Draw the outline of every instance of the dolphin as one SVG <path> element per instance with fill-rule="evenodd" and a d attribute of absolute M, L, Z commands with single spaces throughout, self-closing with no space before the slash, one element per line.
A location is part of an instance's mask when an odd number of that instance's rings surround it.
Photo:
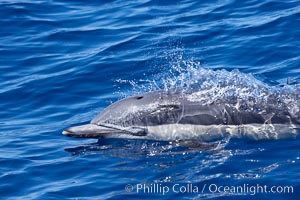
<path fill-rule="evenodd" d="M 195 140 L 205 142 L 216 141 L 225 137 L 249 138 L 254 140 L 269 139 L 294 138 L 299 134 L 300 121 L 299 102 L 299 96 L 295 95 L 293 101 L 288 101 L 281 99 L 283 95 L 276 94 L 266 94 L 263 99 L 250 96 L 241 99 L 238 95 L 232 96 L 228 95 L 227 98 L 201 99 L 193 98 L 194 93 L 186 93 L 179 89 L 169 89 L 167 90 L 161 90 L 140 94 L 122 99 L 112 104 L 105 109 L 87 124 L 78 126 L 74 126 L 63 130 L 62 134 L 66 136 L 82 138 L 118 138 L 141 139 L 165 141 L 188 140 Z"/>

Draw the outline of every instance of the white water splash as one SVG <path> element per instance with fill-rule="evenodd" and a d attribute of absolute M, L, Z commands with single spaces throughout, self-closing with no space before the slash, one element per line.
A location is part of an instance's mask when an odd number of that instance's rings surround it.
<path fill-rule="evenodd" d="M 245 110 L 249 109 L 262 115 L 266 112 L 266 119 L 273 116 L 267 114 L 271 111 L 266 109 L 272 107 L 278 110 L 286 110 L 294 117 L 300 119 L 300 88 L 295 85 L 271 86 L 259 80 L 252 75 L 243 73 L 236 69 L 232 71 L 207 69 L 202 67 L 199 61 L 194 61 L 193 58 L 186 58 L 184 54 L 185 50 L 183 46 L 180 42 L 173 43 L 169 42 L 170 46 L 165 51 L 164 55 L 161 55 L 163 60 L 154 61 L 152 67 L 156 72 L 148 75 L 144 74 L 144 78 L 136 80 L 116 80 L 117 85 L 122 84 L 130 85 L 127 91 L 119 90 L 118 96 L 125 97 L 137 94 L 159 90 L 179 89 L 186 98 L 192 102 L 198 102 L 204 105 L 221 102 L 235 104 L 238 110 L 241 109 Z"/>

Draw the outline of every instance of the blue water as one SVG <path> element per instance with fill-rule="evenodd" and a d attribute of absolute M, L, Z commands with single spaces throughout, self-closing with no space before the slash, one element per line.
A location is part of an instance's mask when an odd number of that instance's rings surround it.
<path fill-rule="evenodd" d="M 65 137 L 61 133 L 64 128 L 89 121 L 112 102 L 129 95 L 164 87 L 165 80 L 178 80 L 190 64 L 215 70 L 224 69 L 228 71 L 236 69 L 246 74 L 251 73 L 259 80 L 271 86 L 285 86 L 288 79 L 297 84 L 300 80 L 300 0 L 194 1 L 159 1 L 153 0 L 121 1 L 73 1 L 39 0 L 35 1 L 19 0 L 10 1 L 0 0 L 0 147 L 0 199 L 121 199 L 130 198 L 137 199 L 148 198 L 219 199 L 235 197 L 241 199 L 261 198 L 284 199 L 300 199 L 300 139 L 264 141 L 251 141 L 240 139 L 221 141 L 221 148 L 214 150 L 191 149 L 167 142 L 117 139 L 77 139 Z M 240 193 L 212 192 L 208 190 L 208 186 L 213 184 L 227 186 L 252 185 L 283 186 L 293 186 L 293 193 L 261 193 L 253 195 L 249 192 Z M 144 184 L 171 187 L 175 184 L 183 186 L 189 183 L 199 187 L 200 192 L 168 192 L 167 194 L 136 191 L 137 184 Z M 133 186 L 133 192 L 126 192 L 125 187 L 128 183 Z M 202 193 L 203 185 L 207 186 Z"/>

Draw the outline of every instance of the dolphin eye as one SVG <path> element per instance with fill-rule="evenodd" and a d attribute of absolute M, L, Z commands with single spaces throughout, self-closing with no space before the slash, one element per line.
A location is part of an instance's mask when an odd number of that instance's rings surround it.
<path fill-rule="evenodd" d="M 143 99 L 143 96 L 137 96 L 136 99 L 138 100 Z"/>

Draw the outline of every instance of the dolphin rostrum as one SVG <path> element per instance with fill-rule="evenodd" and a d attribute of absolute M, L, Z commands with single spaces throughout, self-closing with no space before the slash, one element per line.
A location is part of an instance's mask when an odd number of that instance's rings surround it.
<path fill-rule="evenodd" d="M 295 138 L 299 134 L 300 120 L 300 113 L 299 108 L 300 101 L 299 94 L 283 94 L 279 92 L 269 93 L 268 89 L 258 87 L 257 89 L 260 93 L 256 97 L 249 95 L 244 95 L 243 92 L 232 94 L 228 86 L 226 91 L 223 89 L 216 92 L 209 89 L 203 89 L 196 92 L 183 92 L 178 89 L 159 90 L 130 97 L 120 100 L 112 104 L 95 117 L 89 124 L 67 128 L 63 132 L 64 135 L 72 137 L 89 138 L 122 138 L 143 139 L 167 141 L 180 140 L 195 140 L 206 142 L 218 140 L 227 136 L 238 137 L 238 138 L 245 137 L 256 140 L 265 139 Z M 245 90 L 243 87 L 241 91 Z"/>

